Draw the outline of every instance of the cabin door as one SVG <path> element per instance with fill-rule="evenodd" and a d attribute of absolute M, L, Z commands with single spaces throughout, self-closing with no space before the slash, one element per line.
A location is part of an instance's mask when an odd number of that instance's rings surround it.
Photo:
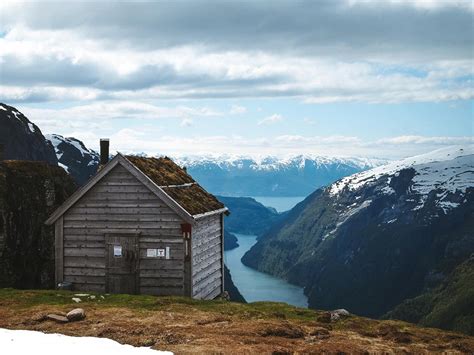
<path fill-rule="evenodd" d="M 138 263 L 139 257 L 138 236 L 134 235 L 106 235 L 106 293 L 136 294 L 138 290 Z"/>

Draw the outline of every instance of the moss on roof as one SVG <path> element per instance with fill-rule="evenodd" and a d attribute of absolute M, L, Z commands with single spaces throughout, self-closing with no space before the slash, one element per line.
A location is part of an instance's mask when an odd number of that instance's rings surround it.
<path fill-rule="evenodd" d="M 183 169 L 176 164 L 170 159 L 166 157 L 154 158 L 149 158 L 134 156 L 126 156 L 127 159 L 145 174 L 154 182 L 159 186 L 178 185 L 195 182 L 193 178 Z"/>
<path fill-rule="evenodd" d="M 149 158 L 133 156 L 125 156 L 128 160 L 147 176 L 156 184 L 162 187 L 164 191 L 190 214 L 193 215 L 214 211 L 225 207 L 216 197 L 209 193 L 203 188 L 182 168 L 175 163 L 170 159 L 166 157 L 158 158 Z M 170 186 L 172 185 L 185 185 L 183 186 Z"/>

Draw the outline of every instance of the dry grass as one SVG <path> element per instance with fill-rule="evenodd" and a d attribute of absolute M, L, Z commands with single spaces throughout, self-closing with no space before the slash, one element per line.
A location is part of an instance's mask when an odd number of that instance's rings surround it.
<path fill-rule="evenodd" d="M 147 296 L 105 296 L 104 300 L 100 296 L 79 304 L 87 313 L 86 319 L 79 322 L 63 324 L 42 320 L 44 314 L 66 312 L 78 306 L 71 300 L 72 294 L 65 292 L 0 290 L 0 327 L 12 329 L 25 329 L 61 333 L 74 336 L 93 336 L 110 338 L 120 342 L 137 346 L 150 346 L 155 349 L 168 350 L 178 353 L 367 353 L 472 353 L 474 349 L 474 338 L 450 332 L 418 327 L 401 322 L 389 321 L 377 321 L 356 317 L 329 324 L 316 321 L 316 311 L 298 309 L 284 304 L 262 302 L 248 305 L 216 301 L 201 302 L 182 298 L 158 298 Z"/>

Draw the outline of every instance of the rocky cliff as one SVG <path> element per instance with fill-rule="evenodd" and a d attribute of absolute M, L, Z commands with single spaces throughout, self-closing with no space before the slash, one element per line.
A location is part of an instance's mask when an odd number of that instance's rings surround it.
<path fill-rule="evenodd" d="M 0 103 L 0 143 L 4 145 L 4 159 L 17 160 L 21 160 L 44 161 L 57 166 L 57 159 L 52 145 L 46 141 L 39 127 L 30 121 L 19 111 L 15 108 L 2 103 Z"/>
<path fill-rule="evenodd" d="M 99 154 L 93 150 L 86 148 L 83 142 L 73 137 L 66 137 L 56 134 L 46 135 L 46 138 L 54 148 L 59 165 L 65 169 L 74 179 L 79 186 L 84 185 L 96 172 L 99 165 Z"/>
<path fill-rule="evenodd" d="M 24 161 L 2 161 L 0 165 L 0 287 L 31 288 L 49 288 L 54 287 L 54 227 L 47 226 L 43 223 L 49 216 L 76 189 L 73 181 L 65 171 L 59 167 L 40 162 Z"/>
<path fill-rule="evenodd" d="M 346 308 L 355 313 L 374 317 L 383 315 L 404 301 L 437 287 L 463 262 L 474 252 L 474 155 L 471 150 L 454 147 L 409 159 L 348 177 L 315 192 L 288 214 L 285 220 L 273 227 L 242 259 L 245 264 L 265 272 L 280 276 L 305 287 L 305 292 L 309 298 L 310 307 L 327 309 Z"/>

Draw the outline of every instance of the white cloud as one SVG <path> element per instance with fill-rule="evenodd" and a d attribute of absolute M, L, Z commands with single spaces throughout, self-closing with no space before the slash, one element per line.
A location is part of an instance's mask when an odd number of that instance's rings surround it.
<path fill-rule="evenodd" d="M 190 119 L 186 118 L 182 120 L 180 124 L 181 127 L 189 127 L 193 125 L 193 121 Z"/>
<path fill-rule="evenodd" d="M 230 114 L 243 114 L 247 112 L 247 108 L 243 106 L 237 105 L 232 105 L 230 110 Z"/>
<path fill-rule="evenodd" d="M 283 118 L 281 115 L 277 114 L 272 114 L 274 115 L 268 116 L 264 118 L 258 122 L 258 125 L 268 125 L 273 124 L 279 122 L 283 120 Z"/>

